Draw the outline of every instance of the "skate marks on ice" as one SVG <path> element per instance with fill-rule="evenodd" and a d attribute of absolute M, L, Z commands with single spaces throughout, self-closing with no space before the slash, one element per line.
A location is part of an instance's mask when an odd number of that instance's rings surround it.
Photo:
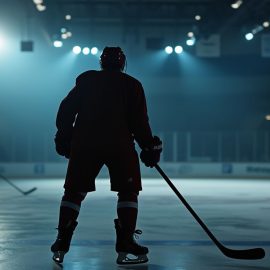
<path fill-rule="evenodd" d="M 72 247 L 62 267 L 53 262 L 49 248 L 55 233 L 59 203 L 62 193 L 62 181 L 43 180 L 29 181 L 15 180 L 20 187 L 27 189 L 38 184 L 38 190 L 29 196 L 23 196 L 19 194 L 4 183 L 0 181 L 0 200 L 2 204 L 0 211 L 0 270 L 27 270 L 31 269 L 40 270 L 155 270 L 270 270 L 270 247 L 269 230 L 265 224 L 269 224 L 270 217 L 267 211 L 269 206 L 269 190 L 270 185 L 264 186 L 258 181 L 255 187 L 246 188 L 246 196 L 238 197 L 234 188 L 228 186 L 233 183 L 223 182 L 227 193 L 219 186 L 221 182 L 197 183 L 208 188 L 201 197 L 203 191 L 198 188 L 192 189 L 192 181 L 187 182 L 179 181 L 179 186 L 184 185 L 183 189 L 189 200 L 213 229 L 224 243 L 239 248 L 246 246 L 266 246 L 266 259 L 254 262 L 243 262 L 225 258 L 215 248 L 186 211 L 171 194 L 164 189 L 164 182 L 155 180 L 152 185 L 152 180 L 145 181 L 145 190 L 141 193 L 139 227 L 144 229 L 146 238 L 140 243 L 150 245 L 149 262 L 143 265 L 119 266 L 115 263 L 117 255 L 114 251 L 114 234 L 111 223 L 114 217 L 116 197 L 114 193 L 110 193 L 107 183 L 99 182 L 98 192 L 89 195 L 82 208 L 79 228 L 75 235 Z M 220 193 L 215 192 L 215 198 L 211 193 L 212 184 L 218 185 L 217 189 Z M 258 201 L 263 197 L 268 198 L 267 200 Z M 250 213 L 255 215 L 251 220 Z M 90 234 L 90 229 L 96 233 Z M 228 204 L 231 200 L 235 204 Z"/>
<path fill-rule="evenodd" d="M 233 264 L 226 264 L 222 266 L 222 269 L 227 270 L 243 269 L 248 270 L 268 270 L 270 269 L 269 267 L 259 266 L 253 266 L 241 265 L 237 265 L 237 266 Z M 220 267 L 220 265 L 216 265 L 217 268 L 215 269 L 219 269 Z"/>
<path fill-rule="evenodd" d="M 168 270 L 168 268 L 161 265 L 153 264 L 148 264 L 150 263 L 143 265 L 120 265 L 118 266 L 118 270 Z M 182 268 L 177 268 L 180 270 L 185 270 Z"/>
<path fill-rule="evenodd" d="M 260 231 L 260 230 L 264 231 L 265 230 L 267 231 L 269 227 L 265 224 L 258 224 L 258 220 L 256 219 L 251 218 L 241 217 L 234 215 L 233 214 L 230 218 L 224 217 L 212 217 L 204 218 L 208 225 L 214 228 L 225 227 L 232 227 L 235 229 L 243 230 L 244 227 L 245 229 L 246 230 L 256 230 Z"/>

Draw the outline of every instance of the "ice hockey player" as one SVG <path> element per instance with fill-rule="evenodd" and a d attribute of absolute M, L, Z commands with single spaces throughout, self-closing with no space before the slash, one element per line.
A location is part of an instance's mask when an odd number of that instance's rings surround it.
<path fill-rule="evenodd" d="M 116 232 L 116 244 L 115 248 L 118 255 L 117 264 L 130 264 L 147 262 L 148 248 L 140 245 L 134 240 L 134 234 L 142 232 L 136 229 L 138 206 L 138 195 L 142 188 L 138 155 L 135 149 L 134 139 L 142 149 L 140 156 L 142 162 L 149 167 L 153 167 L 159 162 L 162 145 L 160 139 L 152 134 L 148 119 L 146 102 L 143 87 L 139 81 L 123 72 L 126 64 L 126 57 L 120 47 L 105 47 L 100 58 L 101 71 L 90 70 L 83 73 L 77 77 L 75 86 L 61 102 L 56 119 L 57 132 L 55 138 L 56 152 L 69 159 L 68 167 L 64 187 L 64 194 L 61 200 L 57 238 L 51 247 L 53 254 L 53 260 L 58 263 L 63 263 L 64 255 L 69 251 L 72 235 L 76 227 L 81 204 L 88 192 L 95 192 L 95 179 L 104 164 L 108 167 L 112 191 L 118 192 L 117 214 L 118 218 L 114 220 Z M 128 256 L 132 255 L 133 259 Z"/>

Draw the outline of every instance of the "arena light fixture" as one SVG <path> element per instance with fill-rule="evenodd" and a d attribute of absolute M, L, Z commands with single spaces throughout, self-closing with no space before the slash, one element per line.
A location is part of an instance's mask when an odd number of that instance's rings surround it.
<path fill-rule="evenodd" d="M 98 48 L 96 47 L 92 47 L 91 49 L 91 53 L 92 55 L 96 55 L 98 52 Z"/>
<path fill-rule="evenodd" d="M 44 3 L 43 2 L 43 0 L 33 0 L 33 3 L 37 5 Z"/>
<path fill-rule="evenodd" d="M 46 10 L 46 6 L 42 4 L 37 4 L 39 5 L 36 5 L 37 10 L 41 12 L 45 11 Z"/>
<path fill-rule="evenodd" d="M 61 36 L 62 39 L 67 39 L 68 37 L 67 33 L 62 33 Z"/>
<path fill-rule="evenodd" d="M 88 55 L 90 53 L 90 49 L 88 47 L 84 47 L 82 51 L 84 55 Z"/>
<path fill-rule="evenodd" d="M 270 26 L 270 22 L 268 21 L 264 21 L 263 23 L 263 27 L 265 27 L 266 28 Z"/>
<path fill-rule="evenodd" d="M 54 47 L 59 48 L 63 46 L 63 42 L 60 40 L 55 40 L 53 43 Z"/>
<path fill-rule="evenodd" d="M 245 36 L 246 40 L 250 41 L 251 40 L 254 38 L 254 34 L 250 33 L 247 33 Z"/>
<path fill-rule="evenodd" d="M 200 19 L 201 21 L 201 16 L 200 15 L 196 15 L 195 18 L 195 20 L 199 21 Z"/>
<path fill-rule="evenodd" d="M 183 50 L 182 46 L 178 45 L 174 48 L 175 53 L 180 54 L 184 51 Z"/>
<path fill-rule="evenodd" d="M 239 0 L 235 1 L 235 2 L 231 4 L 231 6 L 233 9 L 237 9 L 242 5 L 243 1 L 242 0 Z"/>
<path fill-rule="evenodd" d="M 72 18 L 73 17 L 69 14 L 65 15 L 65 17 L 66 20 L 71 20 Z"/>
<path fill-rule="evenodd" d="M 195 44 L 196 39 L 194 38 L 190 38 L 186 40 L 187 47 L 188 46 L 194 46 Z"/>
<path fill-rule="evenodd" d="M 269 114 L 265 116 L 265 119 L 268 121 L 270 121 L 270 114 Z"/>
<path fill-rule="evenodd" d="M 79 46 L 74 46 L 73 49 L 73 53 L 77 55 L 81 53 L 81 47 Z"/>
<path fill-rule="evenodd" d="M 166 46 L 165 48 L 165 52 L 168 54 L 172 54 L 173 52 L 173 48 L 170 46 Z"/>

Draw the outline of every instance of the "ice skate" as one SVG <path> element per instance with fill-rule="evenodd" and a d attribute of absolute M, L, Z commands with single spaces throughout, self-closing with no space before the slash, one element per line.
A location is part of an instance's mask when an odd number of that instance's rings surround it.
<path fill-rule="evenodd" d="M 120 221 L 117 219 L 114 220 L 115 224 L 116 234 L 117 237 L 115 249 L 118 254 L 117 261 L 116 259 L 117 264 L 136 264 L 145 263 L 149 260 L 146 254 L 148 253 L 148 248 L 140 245 L 134 240 L 134 238 L 133 234 L 126 234 L 121 227 Z M 136 234 L 134 235 L 143 233 L 141 232 L 143 231 L 137 230 L 133 233 Z"/>
<path fill-rule="evenodd" d="M 57 238 L 55 242 L 51 247 L 51 251 L 53 252 L 53 256 L 52 259 L 57 263 L 62 263 L 64 259 L 65 254 L 69 251 L 70 243 L 72 238 L 73 232 L 75 229 L 78 223 L 75 221 L 70 221 L 67 225 L 66 227 L 58 228 L 58 233 Z"/>

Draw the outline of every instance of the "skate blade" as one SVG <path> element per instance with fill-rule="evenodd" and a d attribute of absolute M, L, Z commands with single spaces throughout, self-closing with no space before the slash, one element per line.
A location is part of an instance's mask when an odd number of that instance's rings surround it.
<path fill-rule="evenodd" d="M 127 264 L 139 264 L 148 262 L 148 258 L 145 254 L 141 255 L 135 255 L 124 252 L 119 252 L 117 260 L 117 264 L 122 264 L 120 265 Z M 131 256 L 133 257 L 130 257 Z"/>
<path fill-rule="evenodd" d="M 64 259 L 64 257 L 66 253 L 67 252 L 61 251 L 56 251 L 58 252 L 54 252 L 53 259 L 56 263 L 62 263 Z"/>

